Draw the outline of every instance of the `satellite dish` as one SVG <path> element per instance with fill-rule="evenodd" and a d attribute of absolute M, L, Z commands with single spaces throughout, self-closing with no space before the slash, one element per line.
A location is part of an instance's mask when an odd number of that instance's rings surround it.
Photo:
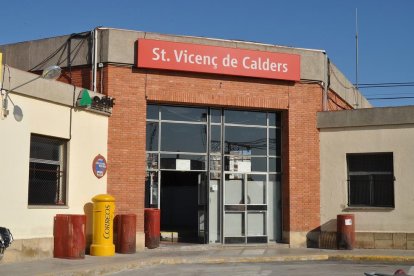
<path fill-rule="evenodd" d="M 61 74 L 61 68 L 59 66 L 55 65 L 48 67 L 44 69 L 41 77 L 45 79 L 54 80 L 58 78 Z"/>

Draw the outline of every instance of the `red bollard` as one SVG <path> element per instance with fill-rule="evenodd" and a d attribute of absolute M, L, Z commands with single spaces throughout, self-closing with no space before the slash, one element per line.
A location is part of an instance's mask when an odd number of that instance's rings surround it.
<path fill-rule="evenodd" d="M 145 242 L 145 246 L 150 249 L 156 248 L 159 247 L 160 239 L 160 210 L 156 208 L 145 208 L 144 215 L 144 222 Z"/>
<path fill-rule="evenodd" d="M 339 214 L 341 215 L 337 215 L 337 243 L 338 249 L 352 249 L 354 248 L 355 240 L 355 222 L 354 215 L 352 214 Z"/>
<path fill-rule="evenodd" d="M 114 231 L 115 251 L 118 253 L 131 254 L 136 252 L 136 214 L 123 214 L 115 216 L 114 221 Z"/>
<path fill-rule="evenodd" d="M 85 236 L 86 228 L 86 215 L 65 215 L 57 214 L 54 219 L 54 258 L 79 259 L 83 259 L 85 256 L 86 240 Z"/>

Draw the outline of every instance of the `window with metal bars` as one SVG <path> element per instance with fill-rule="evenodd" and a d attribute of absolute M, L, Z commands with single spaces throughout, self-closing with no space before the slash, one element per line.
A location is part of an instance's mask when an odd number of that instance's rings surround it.
<path fill-rule="evenodd" d="M 393 162 L 393 153 L 367 153 L 365 154 L 347 154 L 348 174 L 348 205 L 351 207 L 365 206 L 370 207 L 394 207 L 394 185 Z"/>
<path fill-rule="evenodd" d="M 44 205 L 49 206 L 66 204 L 66 183 L 65 179 L 66 171 L 66 140 L 38 135 L 31 134 L 30 152 L 29 175 L 29 182 L 28 205 Z"/>

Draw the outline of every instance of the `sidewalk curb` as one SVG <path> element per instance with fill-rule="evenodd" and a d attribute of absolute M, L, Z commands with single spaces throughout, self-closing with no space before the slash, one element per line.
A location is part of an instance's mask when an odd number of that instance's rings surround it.
<path fill-rule="evenodd" d="M 414 264 L 414 256 L 403 256 L 381 255 L 354 255 L 348 254 L 350 255 L 331 255 L 329 256 L 329 260 L 344 260 L 351 261 L 382 262 L 413 262 Z"/>

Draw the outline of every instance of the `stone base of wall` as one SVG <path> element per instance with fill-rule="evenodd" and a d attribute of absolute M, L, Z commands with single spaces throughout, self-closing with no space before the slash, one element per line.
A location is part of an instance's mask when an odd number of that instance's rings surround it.
<path fill-rule="evenodd" d="M 35 239 L 26 239 L 14 240 L 11 246 L 5 250 L 4 255 L 0 263 L 6 263 L 27 261 L 48 258 L 53 257 L 53 238 L 39 238 Z"/>
<path fill-rule="evenodd" d="M 366 249 L 405 249 L 414 250 L 414 233 L 403 233 L 381 232 L 355 232 L 355 248 Z M 337 249 L 336 236 L 336 232 L 320 232 L 318 238 L 319 248 L 330 249 Z"/>
<path fill-rule="evenodd" d="M 366 248 L 387 249 L 414 249 L 414 233 L 365 233 L 361 232 L 356 234 L 356 248 Z"/>
<path fill-rule="evenodd" d="M 7 263 L 29 261 L 53 257 L 54 241 L 53 237 L 49 238 L 22 239 L 14 240 L 11 246 L 5 250 L 3 258 L 0 260 L 0 264 L 3 263 Z M 144 232 L 136 232 L 136 251 L 144 250 L 145 246 L 145 236 Z M 87 238 L 87 244 L 85 250 L 87 255 L 89 253 L 90 243 Z"/>
<path fill-rule="evenodd" d="M 290 247 L 293 248 L 306 248 L 307 246 L 307 233 L 305 232 L 295 232 L 291 231 L 293 232 L 289 232 L 289 238 L 288 242 Z"/>

